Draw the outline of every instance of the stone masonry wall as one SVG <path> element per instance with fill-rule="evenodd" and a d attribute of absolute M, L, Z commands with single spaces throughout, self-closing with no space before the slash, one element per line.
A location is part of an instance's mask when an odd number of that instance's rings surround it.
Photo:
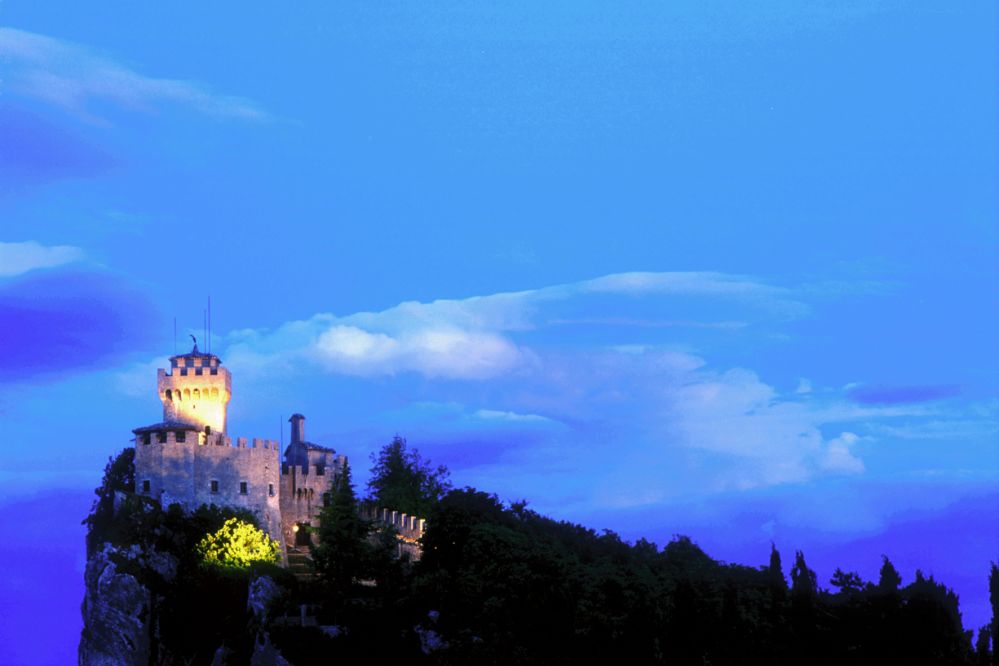
<path fill-rule="evenodd" d="M 169 431 L 163 443 L 154 435 L 150 444 L 137 443 L 135 461 L 137 490 L 159 500 L 164 507 L 177 502 L 190 511 L 203 504 L 215 504 L 249 509 L 257 515 L 262 525 L 274 539 L 282 540 L 280 505 L 280 446 L 272 440 L 238 438 L 234 446 L 230 438 L 219 435 L 207 436 L 203 433 L 187 432 L 184 442 L 177 441 L 175 432 Z M 246 483 L 246 493 L 241 492 L 241 483 Z M 148 481 L 150 490 L 144 492 L 144 483 Z"/>
<path fill-rule="evenodd" d="M 346 464 L 346 456 L 338 456 L 328 451 L 309 451 L 309 465 L 305 468 L 301 465 L 284 464 L 282 468 L 280 493 L 281 529 L 285 544 L 295 544 L 295 524 L 305 524 L 315 527 L 319 525 L 318 516 L 323 506 L 324 494 L 330 492 L 332 484 Z"/>

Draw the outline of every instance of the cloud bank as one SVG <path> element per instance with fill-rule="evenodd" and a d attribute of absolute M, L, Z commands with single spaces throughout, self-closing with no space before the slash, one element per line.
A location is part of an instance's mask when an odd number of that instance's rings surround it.
<path fill-rule="evenodd" d="M 866 467 L 858 451 L 864 440 L 845 423 L 871 418 L 880 408 L 859 409 L 843 398 L 798 391 L 782 393 L 745 367 L 718 368 L 683 346 L 662 343 L 622 344 L 624 338 L 666 331 L 682 340 L 684 329 L 739 336 L 759 322 L 805 316 L 810 310 L 793 289 L 773 286 L 751 277 L 707 272 L 677 273 L 625 273 L 531 290 L 423 303 L 409 302 L 381 311 L 345 315 L 319 314 L 307 320 L 286 323 L 274 330 L 241 330 L 228 336 L 225 357 L 234 372 L 273 382 L 284 375 L 343 376 L 416 385 L 432 399 L 390 415 L 400 427 L 441 445 L 440 453 L 451 457 L 450 441 L 478 442 L 460 458 L 483 487 L 497 487 L 493 476 L 507 474 L 509 468 L 547 470 L 589 483 L 588 498 L 607 506 L 630 506 L 657 502 L 696 488 L 722 490 L 802 482 L 821 476 L 862 474 Z M 462 416 L 427 406 L 458 402 Z M 711 326 L 736 312 L 742 325 Z M 670 326 L 650 327 L 648 322 L 669 321 Z"/>
<path fill-rule="evenodd" d="M 24 242 L 0 242 L 0 278 L 16 276 L 37 269 L 50 268 L 82 260 L 85 254 L 80 248 L 66 245 L 50 246 L 45 246 L 33 241 Z"/>
<path fill-rule="evenodd" d="M 93 53 L 84 46 L 39 34 L 13 28 L 0 28 L 0 58 L 5 62 L 4 88 L 9 91 L 46 102 L 83 117 L 96 120 L 90 108 L 97 102 L 109 102 L 121 108 L 136 111 L 149 111 L 165 104 L 180 105 L 210 116 L 260 122 L 268 118 L 268 114 L 252 101 L 243 98 L 216 94 L 195 82 L 146 76 L 110 59 Z"/>

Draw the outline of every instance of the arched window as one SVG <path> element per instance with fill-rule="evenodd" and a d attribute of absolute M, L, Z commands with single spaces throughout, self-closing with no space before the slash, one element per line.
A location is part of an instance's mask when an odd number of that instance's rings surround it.
<path fill-rule="evenodd" d="M 166 399 L 166 400 L 171 401 L 173 400 L 172 390 L 171 389 L 167 389 L 165 393 Z"/>

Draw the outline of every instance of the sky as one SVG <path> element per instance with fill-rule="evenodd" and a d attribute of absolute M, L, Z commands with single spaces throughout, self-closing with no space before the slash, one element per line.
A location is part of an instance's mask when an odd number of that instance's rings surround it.
<path fill-rule="evenodd" d="M 130 443 L 131 429 L 161 420 L 154 373 L 195 334 L 203 342 L 204 308 L 212 301 L 212 348 L 234 375 L 229 434 L 278 439 L 291 412 L 306 414 L 307 437 L 349 456 L 362 492 L 371 455 L 396 434 L 451 471 L 452 481 L 520 501 L 547 515 L 663 544 L 685 533 L 717 559 L 765 565 L 772 540 L 789 562 L 798 548 L 825 583 L 837 565 L 873 579 L 886 553 L 910 582 L 919 567 L 959 592 L 966 629 L 989 620 L 986 578 L 990 560 L 999 560 L 999 101 L 999 10 L 993 2 L 627 2 L 237 3 L 41 3 L 7 0 L 0 7 L 0 341 L 0 524 L 6 527 L 0 558 L 20 572 L 0 583 L 0 603 L 30 610 L 0 626 L 4 663 L 65 663 L 74 660 L 85 557 L 81 525 L 105 461 Z M 58 637 L 31 617 L 60 617 Z"/>

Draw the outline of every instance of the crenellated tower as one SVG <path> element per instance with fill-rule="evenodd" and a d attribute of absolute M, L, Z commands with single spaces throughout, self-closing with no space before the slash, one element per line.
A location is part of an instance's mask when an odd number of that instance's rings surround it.
<path fill-rule="evenodd" d="M 196 342 L 191 352 L 170 357 L 170 370 L 158 369 L 158 391 L 163 407 L 163 421 L 189 424 L 208 434 L 226 434 L 227 407 L 231 397 L 231 373 L 221 363 L 217 356 L 199 351 Z"/>

